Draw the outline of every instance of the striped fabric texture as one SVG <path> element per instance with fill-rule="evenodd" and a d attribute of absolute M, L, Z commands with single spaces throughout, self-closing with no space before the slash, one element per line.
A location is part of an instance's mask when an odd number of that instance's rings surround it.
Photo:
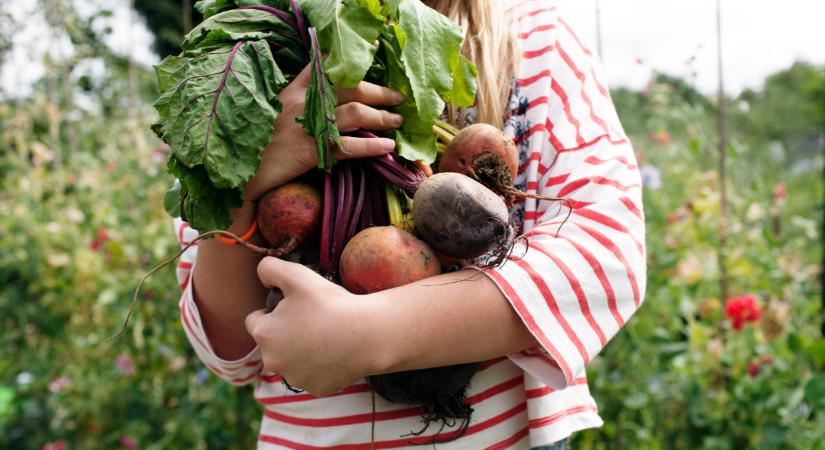
<path fill-rule="evenodd" d="M 523 56 L 516 75 L 505 130 L 518 144 L 521 161 L 515 186 L 530 193 L 566 198 L 573 209 L 569 219 L 562 225 L 570 210 L 563 202 L 528 199 L 513 206 L 512 215 L 524 235 L 506 263 L 485 273 L 496 283 L 541 347 L 484 362 L 471 384 L 468 400 L 475 410 L 468 433 L 457 441 L 436 446 L 442 449 L 519 449 L 551 444 L 577 431 L 602 425 L 596 405 L 588 390 L 585 367 L 641 306 L 645 290 L 645 242 L 640 179 L 634 153 L 615 112 L 599 62 L 560 16 L 553 0 L 517 0 L 511 6 Z M 216 356 L 201 324 L 190 281 L 197 250 L 197 244 L 185 252 L 176 270 L 183 292 L 179 307 L 183 328 L 198 356 L 211 371 L 231 384 L 255 383 L 255 399 L 264 409 L 258 449 L 366 449 L 405 448 L 428 442 L 441 428 L 433 425 L 419 437 L 410 434 L 421 429 L 420 411 L 407 405 L 390 404 L 372 393 L 364 380 L 324 398 L 287 391 L 278 375 L 263 371 L 258 349 L 238 361 L 226 361 Z M 183 246 L 197 235 L 186 223 L 176 219 L 174 228 Z M 375 439 L 372 443 L 373 397 L 375 402 Z M 444 426 L 440 436 L 447 437 L 456 429 Z"/>

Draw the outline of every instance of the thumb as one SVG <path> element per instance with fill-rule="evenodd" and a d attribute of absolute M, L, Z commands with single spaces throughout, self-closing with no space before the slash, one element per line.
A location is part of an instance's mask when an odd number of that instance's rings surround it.
<path fill-rule="evenodd" d="M 245 326 L 247 331 L 251 336 L 255 337 L 255 330 L 257 325 L 263 318 L 267 317 L 266 312 L 262 309 L 260 310 L 256 310 L 252 312 L 246 317 L 245 322 Z"/>
<path fill-rule="evenodd" d="M 276 287 L 281 289 L 284 295 L 287 295 L 301 285 L 308 272 L 314 275 L 316 274 L 311 270 L 300 264 L 286 261 L 273 257 L 264 257 L 257 266 L 257 274 L 261 282 L 265 287 L 270 288 Z"/>

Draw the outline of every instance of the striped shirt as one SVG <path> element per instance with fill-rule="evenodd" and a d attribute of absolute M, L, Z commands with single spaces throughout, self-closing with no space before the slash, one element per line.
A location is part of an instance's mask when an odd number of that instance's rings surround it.
<path fill-rule="evenodd" d="M 516 0 L 513 10 L 523 57 L 517 71 L 505 130 L 518 144 L 521 162 L 515 186 L 527 192 L 568 199 L 573 209 L 570 219 L 560 227 L 569 210 L 562 203 L 529 199 L 514 206 L 512 212 L 524 236 L 505 265 L 488 272 L 541 347 L 484 362 L 472 380 L 467 400 L 475 410 L 467 434 L 455 441 L 437 446 L 443 449 L 492 449 L 525 448 L 551 444 L 579 430 L 602 425 L 595 403 L 588 390 L 585 367 L 638 309 L 645 291 L 645 243 L 640 178 L 632 148 L 618 120 L 597 58 L 582 44 L 565 21 L 558 16 L 554 0 Z M 198 356 L 216 375 L 233 384 L 256 383 L 255 400 L 265 408 L 258 443 L 259 449 L 341 449 L 402 448 L 428 441 L 440 428 L 433 425 L 420 437 L 409 435 L 422 428 L 419 408 L 391 403 L 373 395 L 363 380 L 327 397 L 287 391 L 278 375 L 263 370 L 258 348 L 240 360 L 226 361 L 216 355 L 203 328 L 190 281 L 197 250 L 196 245 L 184 254 L 176 272 L 183 291 L 180 308 L 183 327 Z M 198 234 L 178 219 L 175 229 L 183 245 Z M 374 399 L 375 441 L 371 443 Z M 442 437 L 456 430 L 445 426 Z"/>

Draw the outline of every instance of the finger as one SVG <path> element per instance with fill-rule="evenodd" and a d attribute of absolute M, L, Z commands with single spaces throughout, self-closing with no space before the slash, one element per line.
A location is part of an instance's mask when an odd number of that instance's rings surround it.
<path fill-rule="evenodd" d="M 248 334 L 254 338 L 256 338 L 256 327 L 260 322 L 266 315 L 265 311 L 261 309 L 262 310 L 256 310 L 247 315 L 245 319 L 245 324 Z"/>
<path fill-rule="evenodd" d="M 300 264 L 289 262 L 273 257 L 264 257 L 257 266 L 257 274 L 263 285 L 268 288 L 276 287 L 281 289 L 286 296 L 302 283 L 308 274 L 317 276 L 312 270 Z"/>
<path fill-rule="evenodd" d="M 339 105 L 354 102 L 359 102 L 376 106 L 395 106 L 401 104 L 405 99 L 404 95 L 397 91 L 371 83 L 362 81 L 354 88 L 349 89 L 336 87 L 335 90 L 338 97 Z"/>
<path fill-rule="evenodd" d="M 306 65 L 293 80 L 290 84 L 294 84 L 301 87 L 306 88 L 311 84 L 311 73 L 312 63 Z"/>
<path fill-rule="evenodd" d="M 386 111 L 373 108 L 363 103 L 352 102 L 337 107 L 335 111 L 336 119 L 336 123 L 340 132 L 347 132 L 360 129 L 375 130 L 387 130 L 400 128 L 403 123 L 403 116 Z"/>
<path fill-rule="evenodd" d="M 395 144 L 394 140 L 385 138 L 359 138 L 346 136 L 341 138 L 344 151 L 340 151 L 336 152 L 336 157 L 340 159 L 345 159 L 358 158 L 383 155 L 392 152 L 395 148 Z"/>

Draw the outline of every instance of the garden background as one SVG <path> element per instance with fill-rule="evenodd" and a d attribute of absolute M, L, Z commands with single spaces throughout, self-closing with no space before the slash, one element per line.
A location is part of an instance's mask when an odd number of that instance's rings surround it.
<path fill-rule="evenodd" d="M 178 324 L 178 293 L 171 267 L 150 279 L 142 291 L 135 315 L 124 337 L 105 343 L 122 325 L 136 283 L 144 273 L 177 249 L 170 222 L 161 205 L 171 179 L 165 170 L 166 150 L 148 128 L 156 93 L 152 69 L 111 45 L 113 17 L 124 14 L 151 29 L 157 54 L 175 53 L 182 31 L 200 19 L 175 0 L 134 2 L 135 9 L 88 0 L 37 0 L 35 11 L 49 49 L 30 62 L 43 72 L 24 90 L 0 89 L 0 449 L 158 449 L 253 448 L 261 411 L 251 399 L 251 388 L 232 388 L 209 373 L 193 354 Z M 822 285 L 825 141 L 825 72 L 821 63 L 797 62 L 767 77 L 760 86 L 725 96 L 727 212 L 721 211 L 718 126 L 720 98 L 697 89 L 690 77 L 667 75 L 648 67 L 646 87 L 613 89 L 612 96 L 637 153 L 644 183 L 649 273 L 646 303 L 589 368 L 590 386 L 606 422 L 605 427 L 576 434 L 573 449 L 825 449 L 825 324 Z M 8 65 L 23 21 L 0 4 L 0 67 Z M 729 298 L 720 296 L 721 261 L 728 281 Z M 720 230 L 728 237 L 720 246 Z"/>

